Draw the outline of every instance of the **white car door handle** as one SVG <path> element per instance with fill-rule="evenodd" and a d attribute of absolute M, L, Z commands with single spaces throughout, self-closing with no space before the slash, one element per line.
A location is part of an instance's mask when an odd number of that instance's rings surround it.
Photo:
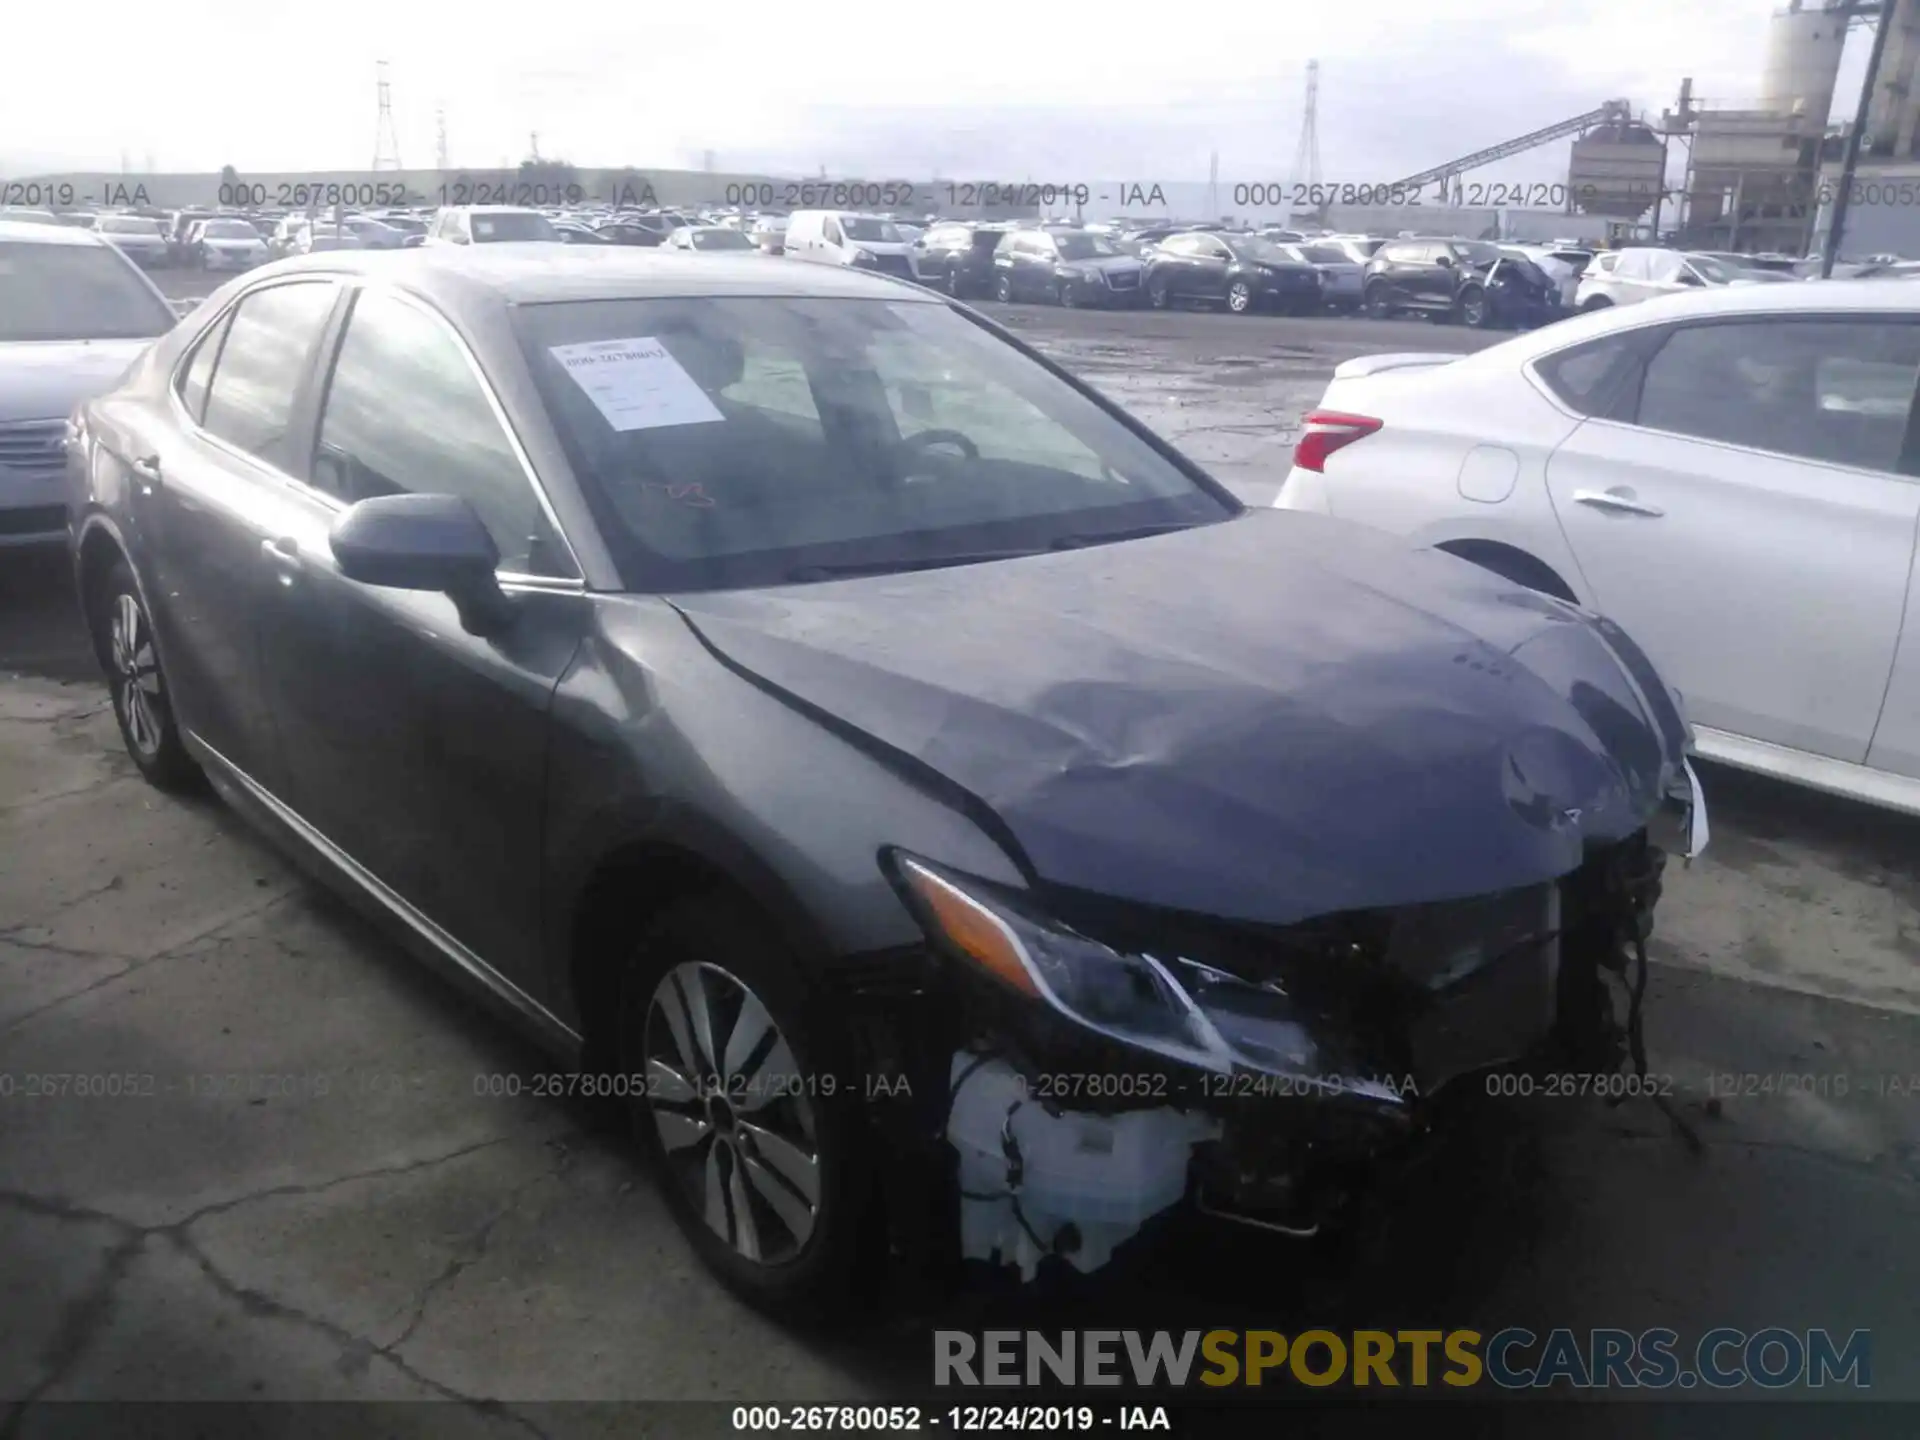
<path fill-rule="evenodd" d="M 1601 509 L 1650 517 L 1661 517 L 1665 513 L 1661 508 L 1646 504 L 1616 491 L 1576 490 L 1572 498 L 1577 503 Z"/>

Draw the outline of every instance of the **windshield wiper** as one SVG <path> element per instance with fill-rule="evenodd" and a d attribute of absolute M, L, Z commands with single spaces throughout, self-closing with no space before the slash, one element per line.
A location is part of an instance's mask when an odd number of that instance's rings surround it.
<path fill-rule="evenodd" d="M 829 579 L 913 571 L 920 571 L 1031 556 L 1045 552 L 1030 548 L 978 552 L 962 552 L 937 557 L 909 558 L 801 566 L 789 572 L 785 578 L 790 583 L 801 583 Z"/>
<path fill-rule="evenodd" d="M 1093 545 L 1137 539 L 1192 528 L 1203 521 L 1175 521 L 1118 530 L 1077 534 L 1059 537 L 1048 545 L 1051 550 L 1069 550 Z"/>

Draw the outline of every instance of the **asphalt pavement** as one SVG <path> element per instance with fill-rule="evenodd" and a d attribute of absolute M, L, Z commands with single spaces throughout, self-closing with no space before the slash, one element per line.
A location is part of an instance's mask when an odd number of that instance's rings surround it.
<path fill-rule="evenodd" d="M 925 1387 L 932 1375 L 928 1327 L 1108 1328 L 1621 1327 L 1871 1330 L 1873 1398 L 1920 1399 L 1920 823 L 1713 768 L 1703 773 L 1716 833 L 1707 858 L 1668 879 L 1647 1006 L 1651 1072 L 1672 1077 L 1677 1108 L 1705 1143 L 1695 1155 L 1650 1104 L 1538 1098 L 1500 1103 L 1408 1188 L 1377 1245 L 1342 1259 L 1248 1231 L 1183 1235 L 1141 1248 L 1081 1290 L 1012 1296 L 984 1292 L 885 1315 L 846 1337 L 787 1331 L 738 1306 L 702 1273 L 619 1134 L 591 1107 L 525 1093 L 545 1065 L 536 1053 L 303 880 L 216 802 L 170 800 L 145 787 L 125 758 L 74 616 L 61 557 L 0 555 L 0 1297 L 0 1434 L 56 1433 L 66 1411 L 16 1402 L 85 1399 L 449 1399 L 388 1429 L 567 1432 L 583 1423 L 552 1400 L 856 1401 Z M 1438 325 L 1190 314 L 1120 315 L 987 306 L 998 320 L 1079 370 L 1255 500 L 1272 495 L 1298 423 L 1337 360 L 1376 350 L 1469 348 L 1485 338 Z M 102 1093 L 25 1094 L 29 1076 L 126 1076 Z M 1645 1434 L 1643 1415 L 1605 1406 L 1604 1433 Z"/>

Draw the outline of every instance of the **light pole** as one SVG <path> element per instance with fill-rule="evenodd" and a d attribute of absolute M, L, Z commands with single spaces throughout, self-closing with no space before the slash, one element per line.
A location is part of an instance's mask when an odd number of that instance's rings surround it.
<path fill-rule="evenodd" d="M 1882 0 L 1854 121 L 1847 140 L 1839 186 L 1835 195 L 1821 261 L 1821 279 L 1831 278 L 1843 232 L 1852 187 L 1886 41 L 1893 25 L 1899 0 Z M 1858 0 L 1854 0 L 1850 13 L 1858 9 Z"/>

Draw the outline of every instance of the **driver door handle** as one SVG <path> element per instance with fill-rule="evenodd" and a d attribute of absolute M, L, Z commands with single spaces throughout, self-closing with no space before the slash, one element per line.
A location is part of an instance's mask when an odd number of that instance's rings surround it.
<path fill-rule="evenodd" d="M 1663 516 L 1664 512 L 1661 508 L 1640 502 L 1629 495 L 1616 490 L 1583 490 L 1574 491 L 1572 498 L 1577 503 L 1604 510 L 1656 518 Z"/>
<path fill-rule="evenodd" d="M 129 464 L 129 468 L 138 481 L 143 494 L 151 494 L 155 488 L 161 487 L 164 483 L 158 455 L 150 455 L 133 459 Z"/>

